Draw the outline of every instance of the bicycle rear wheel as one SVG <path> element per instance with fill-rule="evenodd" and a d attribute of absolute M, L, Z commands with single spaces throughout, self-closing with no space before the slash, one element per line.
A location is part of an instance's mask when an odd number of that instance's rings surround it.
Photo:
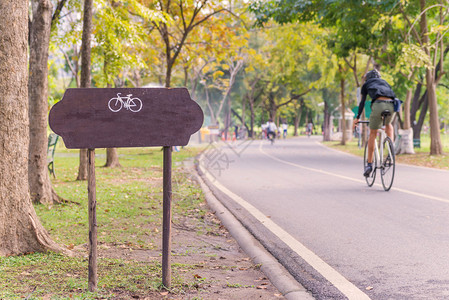
<path fill-rule="evenodd" d="M 395 156 L 393 143 L 389 137 L 386 137 L 382 145 L 383 149 L 383 160 L 381 163 L 381 169 L 380 169 L 382 184 L 385 191 L 389 191 L 391 188 L 393 183 L 395 171 Z"/>
<path fill-rule="evenodd" d="M 376 155 L 373 154 L 373 161 L 372 163 L 373 169 L 371 173 L 368 177 L 365 177 L 367 184 L 370 187 L 374 184 L 376 176 L 376 172 L 377 160 Z M 366 142 L 364 153 L 364 170 L 368 163 L 368 145 Z"/>
<path fill-rule="evenodd" d="M 272 146 L 274 143 L 275 137 L 275 133 L 273 132 L 269 132 L 268 134 L 268 138 L 270 141 Z"/>
<path fill-rule="evenodd" d="M 113 98 L 109 100 L 108 105 L 109 109 L 113 112 L 117 112 L 121 110 L 123 105 L 123 102 L 118 98 Z"/>

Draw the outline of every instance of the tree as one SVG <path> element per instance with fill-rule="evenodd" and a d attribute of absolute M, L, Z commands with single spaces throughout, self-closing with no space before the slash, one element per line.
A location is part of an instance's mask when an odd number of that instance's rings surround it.
<path fill-rule="evenodd" d="M 266 2 L 258 1 L 249 6 L 255 14 L 257 19 L 257 24 L 262 25 L 266 23 L 271 19 L 280 24 L 293 23 L 297 21 L 304 23 L 309 22 L 313 22 L 323 28 L 330 30 L 330 32 L 321 38 L 326 40 L 328 49 L 332 50 L 333 54 L 344 62 L 339 64 L 340 95 L 341 109 L 345 110 L 345 90 L 347 71 L 348 67 L 355 69 L 356 64 L 352 65 L 349 63 L 351 55 L 363 48 L 368 51 L 380 49 L 384 40 L 373 34 L 371 29 L 378 20 L 378 15 L 372 13 L 382 6 L 384 8 L 394 6 L 394 1 L 390 0 L 384 1 L 365 1 L 343 0 L 330 1 L 322 0 L 304 1 L 300 2 L 292 0 L 283 0 Z M 346 143 L 346 137 L 345 122 L 342 122 L 343 128 L 342 144 Z M 356 85 L 359 86 L 357 72 L 354 71 Z M 342 112 L 342 118 L 344 118 L 344 112 Z"/>
<path fill-rule="evenodd" d="M 436 77 L 434 69 L 435 69 L 438 55 L 438 51 L 440 51 L 441 59 L 443 59 L 443 39 L 441 29 L 439 29 L 436 35 L 436 40 L 432 47 L 434 50 L 431 49 L 429 36 L 427 16 L 429 8 L 426 7 L 426 0 L 420 0 L 421 16 L 420 22 L 422 42 L 422 46 L 425 53 L 433 60 L 434 64 L 430 67 L 426 67 L 426 80 L 427 94 L 429 106 L 430 118 L 429 116 L 431 138 L 430 153 L 432 155 L 439 155 L 443 154 L 443 149 L 441 140 L 436 93 L 436 85 L 442 77 Z M 444 17 L 443 16 L 443 10 L 440 8 L 440 21 L 439 25 L 443 26 Z M 442 75 L 443 67 L 444 63 L 440 63 L 440 75 Z M 437 42 L 440 38 L 441 42 Z"/>
<path fill-rule="evenodd" d="M 83 29 L 82 40 L 81 55 L 82 59 L 81 70 L 81 80 L 80 84 L 82 88 L 91 88 L 91 51 L 92 29 L 93 27 L 92 22 L 93 4 L 93 0 L 85 0 L 84 3 Z M 87 153 L 87 149 L 80 149 L 80 158 L 79 169 L 78 173 L 77 180 L 87 180 L 87 166 L 88 160 Z"/>
<path fill-rule="evenodd" d="M 48 103 L 48 52 L 50 40 L 50 33 L 52 22 L 57 19 L 65 1 L 60 1 L 55 13 L 52 17 L 52 4 L 50 0 L 32 0 L 32 19 L 30 23 L 30 38 L 29 79 L 28 90 L 29 104 L 30 136 L 29 156 L 28 167 L 29 187 L 32 201 L 37 203 L 50 204 L 60 202 L 61 199 L 52 187 L 47 166 L 47 125 Z"/>
<path fill-rule="evenodd" d="M 0 92 L 2 96 L 0 104 L 0 151 L 2 158 L 0 162 L 0 256 L 24 254 L 32 252 L 49 250 L 58 251 L 65 250 L 53 241 L 40 223 L 32 205 L 28 189 L 28 169 L 29 127 L 27 95 L 28 93 L 27 82 L 28 16 L 28 1 L 22 0 L 2 0 L 0 7 L 0 63 Z"/>
<path fill-rule="evenodd" d="M 260 99 L 262 94 L 264 90 L 264 86 L 262 80 L 262 76 L 257 76 L 260 74 L 253 74 L 256 76 L 248 78 L 250 80 L 245 84 L 247 84 L 246 88 L 246 92 L 244 97 L 247 101 L 249 106 L 250 112 L 250 127 L 248 131 L 248 136 L 254 139 L 254 134 L 255 112 L 255 104 L 258 99 Z M 252 72 L 255 73 L 257 72 Z"/>
<path fill-rule="evenodd" d="M 51 46 L 60 50 L 64 57 L 65 61 L 64 71 L 69 72 L 72 76 L 70 83 L 66 86 L 71 86 L 73 81 L 75 82 L 74 87 L 79 88 L 81 84 L 80 81 L 80 53 L 82 30 L 82 19 L 78 17 L 82 12 L 82 3 L 74 2 L 69 2 L 70 6 L 65 6 L 63 13 L 64 17 L 62 22 L 65 26 L 56 26 L 52 29 Z M 57 53 L 51 53 L 56 57 Z"/>
<path fill-rule="evenodd" d="M 241 18 L 235 18 L 228 15 L 213 15 L 208 21 L 209 26 L 201 26 L 196 28 L 195 33 L 186 41 L 184 51 L 180 56 L 183 65 L 185 76 L 185 82 L 188 82 L 188 75 L 190 72 L 190 87 L 192 94 L 196 99 L 201 98 L 205 98 L 206 111 L 210 116 L 212 124 L 218 125 L 221 120 L 224 124 L 226 133 L 229 126 L 230 117 L 233 113 L 231 94 L 238 76 L 245 67 L 245 62 L 249 56 L 248 45 L 248 36 L 246 30 L 242 25 Z M 220 114 L 225 111 L 223 118 Z"/>
<path fill-rule="evenodd" d="M 394 10 L 390 12 L 390 20 L 398 16 L 402 19 L 397 23 L 402 24 L 402 30 L 404 31 L 401 48 L 402 52 L 398 62 L 399 67 L 402 71 L 407 70 L 404 75 L 408 80 L 413 83 L 417 82 L 415 94 L 413 93 L 411 85 L 407 90 L 405 105 L 404 128 L 407 128 L 413 125 L 414 137 L 419 137 L 421 126 L 428 109 L 429 111 L 430 134 L 431 138 L 430 155 L 437 155 L 442 154 L 442 146 L 440 134 L 439 114 L 438 109 L 437 88 L 438 84 L 444 75 L 444 60 L 449 49 L 447 37 L 447 26 L 445 25 L 447 17 L 448 4 L 441 1 L 432 1 L 420 0 L 407 2 L 403 1 L 397 3 Z M 417 126 L 413 124 L 417 110 L 421 106 L 421 114 Z M 421 98 L 420 95 L 421 86 L 425 86 L 426 90 Z"/>
<path fill-rule="evenodd" d="M 266 79 L 268 82 L 265 89 L 266 102 L 266 108 L 271 119 L 278 120 L 280 110 L 285 110 L 291 105 L 297 114 L 302 113 L 304 107 L 312 108 L 320 100 L 312 98 L 308 101 L 304 101 L 304 97 L 314 90 L 321 80 L 320 67 L 327 64 L 329 57 L 323 54 L 323 46 L 321 39 L 326 33 L 316 25 L 309 23 L 302 24 L 286 24 L 282 26 L 275 25 L 266 30 L 266 44 L 262 49 L 263 53 L 262 56 L 267 60 L 266 69 Z M 300 120 L 299 115 L 294 116 L 298 126 Z M 299 102 L 299 105 L 295 105 L 294 102 Z"/>
<path fill-rule="evenodd" d="M 219 1 L 211 0 L 202 0 L 198 1 L 188 0 L 164 1 L 160 0 L 153 3 L 149 8 L 152 10 L 159 10 L 161 14 L 171 19 L 167 22 L 160 22 L 156 20 L 152 21 L 153 28 L 155 28 L 159 34 L 164 45 L 165 67 L 165 87 L 170 87 L 173 69 L 176 63 L 178 58 L 182 51 L 188 38 L 194 31 L 197 27 L 205 25 L 210 18 L 215 15 L 225 11 Z"/>

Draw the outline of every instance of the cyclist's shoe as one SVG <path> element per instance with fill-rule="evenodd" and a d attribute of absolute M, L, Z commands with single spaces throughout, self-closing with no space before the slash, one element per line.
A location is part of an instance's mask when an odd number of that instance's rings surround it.
<path fill-rule="evenodd" d="M 365 168 L 363 176 L 364 175 L 365 177 L 369 177 L 373 169 L 372 166 L 372 164 L 368 164 Z"/>

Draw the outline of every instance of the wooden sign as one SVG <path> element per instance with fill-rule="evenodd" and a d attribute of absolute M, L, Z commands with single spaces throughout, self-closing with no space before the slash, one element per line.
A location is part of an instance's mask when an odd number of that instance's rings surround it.
<path fill-rule="evenodd" d="M 76 89 L 68 89 L 65 93 L 62 100 L 54 105 L 50 111 L 49 122 L 51 129 L 63 138 L 66 147 L 78 149 L 85 148 L 140 147 L 159 146 L 183 146 L 188 144 L 191 135 L 201 128 L 204 116 L 200 106 L 190 98 L 187 88 L 78 88 Z"/>
<path fill-rule="evenodd" d="M 88 201 L 89 223 L 89 262 L 88 289 L 92 292 L 96 290 L 98 280 L 97 275 L 97 235 L 96 202 L 95 157 L 95 148 L 134 147 L 163 146 L 164 151 L 163 174 L 163 229 L 162 282 L 165 287 L 169 288 L 171 284 L 170 254 L 171 250 L 171 199 L 172 195 L 171 178 L 172 153 L 171 146 L 183 146 L 188 144 L 191 135 L 201 128 L 204 116 L 202 111 L 198 104 L 191 99 L 186 88 L 151 88 L 91 89 L 82 88 L 78 89 L 68 89 L 65 93 L 62 100 L 53 106 L 49 115 L 49 123 L 52 130 L 62 137 L 67 148 L 88 148 Z"/>

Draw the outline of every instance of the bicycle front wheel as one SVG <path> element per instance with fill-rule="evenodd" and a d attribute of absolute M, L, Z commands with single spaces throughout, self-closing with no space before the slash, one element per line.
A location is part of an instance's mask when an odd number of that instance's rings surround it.
<path fill-rule="evenodd" d="M 134 112 L 139 112 L 142 108 L 142 101 L 138 98 L 132 98 L 134 99 L 130 99 L 129 102 L 128 106 L 131 111 Z"/>
<path fill-rule="evenodd" d="M 273 132 L 269 132 L 267 135 L 267 136 L 270 141 L 272 146 L 274 143 L 275 137 L 275 133 Z"/>
<path fill-rule="evenodd" d="M 375 154 L 373 154 L 373 161 L 372 163 L 373 169 L 370 175 L 366 177 L 365 178 L 368 186 L 370 187 L 374 184 L 376 176 L 376 173 L 377 159 Z M 364 153 L 364 170 L 368 164 L 368 143 L 366 143 Z"/>
<path fill-rule="evenodd" d="M 382 182 L 385 191 L 389 191 L 391 188 L 393 183 L 395 171 L 395 156 L 393 143 L 389 137 L 386 137 L 382 145 L 383 149 L 383 160 L 381 164 L 381 168 L 380 170 Z"/>

